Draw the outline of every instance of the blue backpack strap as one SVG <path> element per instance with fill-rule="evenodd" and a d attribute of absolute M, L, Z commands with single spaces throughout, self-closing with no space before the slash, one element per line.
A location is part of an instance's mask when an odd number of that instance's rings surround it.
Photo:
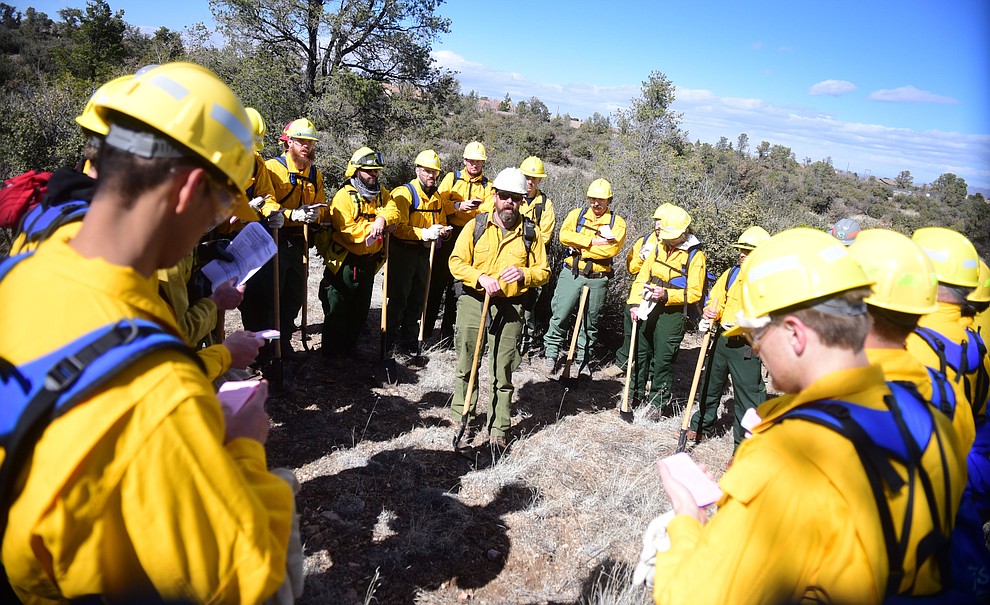
<path fill-rule="evenodd" d="M 951 421 L 954 417 L 957 403 L 956 394 L 947 377 L 943 374 L 932 368 L 926 367 L 929 378 L 931 384 L 932 392 L 930 403 L 945 414 Z"/>
<path fill-rule="evenodd" d="M 44 429 L 54 420 L 103 386 L 124 369 L 154 351 L 169 348 L 183 352 L 203 368 L 198 356 L 180 339 L 153 322 L 127 319 L 97 329 L 33 361 L 17 366 L 4 360 L 0 366 L 0 399 L 5 403 L 0 408 L 0 442 L 6 450 L 0 470 L 0 530 L 5 530 L 8 512 L 18 474 Z"/>
<path fill-rule="evenodd" d="M 780 420 L 800 419 L 826 427 L 846 437 L 856 449 L 871 487 L 879 515 L 890 566 L 886 595 L 896 595 L 905 574 L 903 563 L 911 532 L 912 515 L 909 511 L 904 517 L 901 539 L 897 539 L 893 516 L 885 494 L 908 487 L 908 511 L 913 510 L 915 484 L 912 478 L 917 478 L 924 492 L 935 529 L 918 541 L 916 561 L 918 568 L 932 556 L 938 556 L 939 565 L 946 565 L 948 538 L 952 522 L 951 510 L 939 511 L 931 479 L 920 463 L 922 454 L 934 440 L 942 460 L 942 474 L 945 479 L 945 502 L 951 502 L 951 488 L 942 438 L 934 423 L 929 406 L 910 383 L 887 382 L 892 394 L 884 399 L 888 410 L 877 410 L 838 400 L 822 400 L 802 405 L 783 415 Z M 905 482 L 891 464 L 891 458 L 906 466 L 908 478 Z"/>
<path fill-rule="evenodd" d="M 0 283 L 4 279 L 9 272 L 19 263 L 25 259 L 33 255 L 34 251 L 29 251 L 9 257 L 0 262 Z"/>
<path fill-rule="evenodd" d="M 731 288 L 735 281 L 738 276 L 740 269 L 740 265 L 734 265 L 729 271 L 726 284 L 726 293 Z"/>
<path fill-rule="evenodd" d="M 60 227 L 73 222 L 82 220 L 89 209 L 89 202 L 81 200 L 76 200 L 52 206 L 38 205 L 31 209 L 24 217 L 21 224 L 21 231 L 25 237 L 25 243 L 38 243 L 46 240 Z"/>

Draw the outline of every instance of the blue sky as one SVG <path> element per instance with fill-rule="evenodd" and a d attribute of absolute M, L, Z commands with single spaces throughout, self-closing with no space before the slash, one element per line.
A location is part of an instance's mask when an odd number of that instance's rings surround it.
<path fill-rule="evenodd" d="M 606 114 L 628 105 L 652 70 L 662 71 L 678 89 L 674 110 L 683 113 L 682 125 L 692 140 L 715 142 L 722 135 L 734 143 L 740 133 L 747 132 L 752 149 L 762 140 L 791 147 L 799 160 L 832 158 L 835 167 L 878 176 L 893 176 L 910 169 L 916 184 L 930 182 L 946 171 L 964 177 L 969 185 L 990 189 L 990 2 L 983 0 L 932 0 L 802 2 L 769 0 L 758 3 L 715 1 L 677 2 L 634 0 L 613 3 L 583 0 L 560 2 L 501 0 L 497 3 L 448 0 L 439 11 L 452 19 L 451 32 L 435 43 L 434 56 L 440 65 L 457 72 L 463 90 L 500 99 L 508 92 L 515 102 L 537 96 L 554 112 L 585 118 L 596 112 Z M 163 3 L 110 1 L 113 10 L 124 9 L 126 21 L 134 25 L 165 26 L 179 30 L 198 21 L 210 22 L 209 2 L 180 0 Z M 54 16 L 59 7 L 85 5 L 84 1 L 15 2 L 20 7 L 33 6 Z"/>

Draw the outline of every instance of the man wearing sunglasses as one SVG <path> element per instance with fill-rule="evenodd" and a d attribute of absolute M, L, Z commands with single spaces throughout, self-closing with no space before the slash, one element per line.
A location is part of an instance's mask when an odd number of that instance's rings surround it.
<path fill-rule="evenodd" d="M 397 224 L 399 214 L 388 190 L 380 185 L 379 176 L 384 165 L 381 154 L 367 147 L 362 147 L 353 154 L 345 170 L 346 183 L 334 195 L 329 207 L 325 209 L 321 222 L 330 225 L 330 238 L 326 247 L 320 246 L 326 264 L 319 294 L 324 312 L 323 341 L 323 354 L 352 354 L 369 313 L 375 276 L 382 267 L 387 256 L 385 227 Z"/>
<path fill-rule="evenodd" d="M 670 548 L 655 555 L 654 600 L 658 603 L 793 603 L 811 601 L 876 604 L 895 594 L 924 595 L 938 590 L 938 556 L 926 557 L 928 536 L 945 543 L 926 531 L 951 519 L 961 496 L 966 463 L 951 444 L 955 432 L 946 416 L 933 412 L 913 388 L 886 382 L 881 367 L 870 364 L 863 346 L 871 324 L 864 299 L 870 295 L 872 281 L 839 241 L 824 232 L 798 227 L 773 236 L 754 249 L 740 269 L 741 309 L 728 336 L 742 335 L 765 362 L 777 390 L 786 394 L 759 405 L 755 417 L 745 423 L 752 435 L 740 444 L 730 469 L 720 479 L 722 494 L 711 519 L 665 462 L 659 464 L 660 475 L 676 516 L 665 526 Z"/>
<path fill-rule="evenodd" d="M 465 404 L 469 406 L 469 421 L 477 411 L 478 389 L 472 391 L 469 401 L 466 392 L 471 372 L 486 292 L 490 297 L 488 335 L 481 347 L 490 351 L 492 383 L 486 426 L 493 446 L 504 450 L 507 444 L 506 436 L 511 426 L 512 374 L 521 361 L 518 345 L 522 333 L 524 296 L 528 290 L 546 283 L 550 275 L 542 236 L 529 219 L 521 216 L 520 209 L 526 195 L 526 179 L 518 168 L 505 168 L 494 180 L 495 207 L 493 212 L 479 214 L 467 224 L 456 241 L 449 263 L 451 273 L 461 285 L 463 294 L 457 299 L 456 346 L 458 359 L 451 413 L 456 421 L 462 419 Z"/>

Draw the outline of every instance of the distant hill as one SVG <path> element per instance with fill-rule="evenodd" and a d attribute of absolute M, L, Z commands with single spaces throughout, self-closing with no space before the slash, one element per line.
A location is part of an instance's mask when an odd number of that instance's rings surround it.
<path fill-rule="evenodd" d="M 969 196 L 978 193 L 982 194 L 985 198 L 990 199 L 990 188 L 980 187 L 974 187 L 970 186 L 966 188 Z"/>

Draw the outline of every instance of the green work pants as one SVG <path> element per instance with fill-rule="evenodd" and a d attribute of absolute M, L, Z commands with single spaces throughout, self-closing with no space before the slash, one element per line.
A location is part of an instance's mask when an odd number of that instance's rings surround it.
<path fill-rule="evenodd" d="M 348 253 L 339 271 L 335 274 L 326 268 L 320 286 L 320 299 L 323 304 L 324 315 L 323 336 L 323 348 L 326 352 L 349 353 L 355 349 L 361 331 L 364 327 L 369 313 L 375 276 L 378 267 L 376 255 L 365 256 Z"/>
<path fill-rule="evenodd" d="M 741 443 L 745 432 L 741 425 L 742 418 L 748 409 L 754 408 L 766 401 L 766 389 L 762 374 L 762 365 L 759 357 L 754 355 L 752 349 L 742 337 L 727 338 L 723 335 L 719 337 L 714 350 L 710 376 L 705 378 L 708 384 L 704 407 L 705 412 L 702 426 L 697 430 L 700 407 L 693 415 L 690 426 L 707 436 L 712 436 L 714 429 L 714 425 L 720 405 L 722 393 L 728 376 L 732 377 L 734 408 L 733 436 L 736 448 Z"/>
<path fill-rule="evenodd" d="M 635 385 L 634 395 L 641 400 L 645 395 L 645 386 L 647 381 L 651 381 L 650 404 L 659 408 L 667 404 L 672 396 L 673 374 L 672 367 L 685 332 L 685 319 L 680 307 L 656 307 L 645 322 L 643 338 L 637 335 Z"/>
<path fill-rule="evenodd" d="M 574 324 L 583 286 L 589 286 L 589 291 L 580 328 L 575 354 L 575 363 L 579 366 L 591 358 L 597 339 L 597 321 L 606 299 L 609 278 L 605 276 L 596 278 L 590 278 L 580 275 L 575 277 L 570 269 L 565 267 L 559 277 L 551 304 L 552 316 L 544 340 L 546 348 L 545 356 L 555 360 L 562 352 L 566 352 L 570 344 L 567 337 Z"/>
<path fill-rule="evenodd" d="M 430 271 L 429 260 L 429 249 L 419 244 L 398 244 L 393 240 L 390 250 L 388 279 L 387 330 L 387 344 L 390 348 L 399 343 L 406 347 L 415 347 L 419 336 L 419 323 L 426 295 L 427 279 Z"/>
<path fill-rule="evenodd" d="M 492 379 L 491 394 L 488 410 L 487 430 L 491 436 L 506 436 L 511 426 L 511 403 L 514 390 L 512 374 L 521 362 L 518 345 L 522 330 L 522 301 L 493 298 L 488 311 L 489 319 L 486 336 L 483 340 L 478 358 L 478 367 L 487 348 L 491 359 L 490 367 Z M 468 382 L 477 341 L 483 302 L 471 295 L 466 294 L 458 297 L 455 331 L 455 346 L 457 353 L 457 364 L 451 410 L 452 417 L 458 421 L 462 418 Z M 469 421 L 476 415 L 480 386 L 477 375 L 470 399 L 469 410 Z"/>
<path fill-rule="evenodd" d="M 283 355 L 291 352 L 290 342 L 295 319 L 306 300 L 306 281 L 303 260 L 306 249 L 301 231 L 295 233 L 288 230 L 279 233 L 278 255 L 280 310 L 279 327 L 283 338 L 274 342 L 281 345 Z M 274 272 L 275 258 L 271 258 L 247 282 L 243 300 L 239 308 L 244 328 L 251 331 L 259 331 L 276 328 L 274 313 Z M 274 355 L 273 351 L 263 352 L 262 357 L 269 358 Z M 265 350 L 276 345 L 266 345 Z"/>

